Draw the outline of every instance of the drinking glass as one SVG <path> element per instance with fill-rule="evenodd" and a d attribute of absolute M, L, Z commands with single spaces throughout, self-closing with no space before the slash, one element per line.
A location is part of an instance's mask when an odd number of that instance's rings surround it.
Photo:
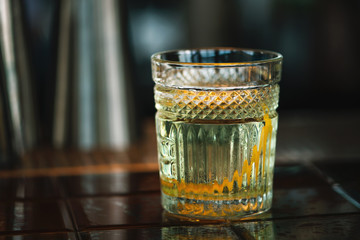
<path fill-rule="evenodd" d="M 153 78 L 155 85 L 156 124 L 158 155 L 163 208 L 171 213 L 189 217 L 209 219 L 234 219 L 264 212 L 270 209 L 272 201 L 273 175 L 278 117 L 276 110 L 278 106 L 279 92 L 279 82 L 281 77 L 282 55 L 271 51 L 234 48 L 210 48 L 208 49 L 196 49 L 167 51 L 154 54 L 151 59 Z"/>

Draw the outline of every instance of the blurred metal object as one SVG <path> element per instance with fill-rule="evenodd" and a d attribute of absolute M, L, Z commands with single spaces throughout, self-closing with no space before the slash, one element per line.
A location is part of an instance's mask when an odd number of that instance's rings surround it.
<path fill-rule="evenodd" d="M 14 157 L 22 155 L 26 150 L 33 147 L 36 141 L 36 136 L 34 107 L 31 79 L 29 66 L 28 51 L 26 44 L 25 28 L 23 22 L 23 7 L 20 0 L 0 0 L 0 166 L 8 164 Z"/>
<path fill-rule="evenodd" d="M 74 147 L 82 149 L 106 148 L 123 150 L 128 147 L 134 135 L 132 123 L 133 111 L 131 107 L 131 92 L 126 65 L 126 57 L 122 31 L 121 1 L 113 0 L 98 1 L 94 0 L 62 0 L 60 11 L 60 25 L 55 106 L 55 112 L 53 134 L 53 142 L 56 147 Z"/>

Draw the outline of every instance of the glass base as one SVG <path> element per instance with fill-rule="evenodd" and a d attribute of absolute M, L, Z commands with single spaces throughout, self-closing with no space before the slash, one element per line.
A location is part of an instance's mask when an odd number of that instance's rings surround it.
<path fill-rule="evenodd" d="M 271 208 L 272 198 L 272 191 L 256 197 L 244 198 L 240 199 L 228 200 L 198 200 L 175 197 L 170 196 L 162 193 L 162 205 L 165 210 L 173 214 L 193 218 L 213 220 L 233 220 L 247 217 L 263 213 L 267 211 Z"/>

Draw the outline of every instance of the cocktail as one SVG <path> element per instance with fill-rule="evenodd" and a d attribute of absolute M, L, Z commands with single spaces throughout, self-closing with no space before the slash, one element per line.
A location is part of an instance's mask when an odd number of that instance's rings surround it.
<path fill-rule="evenodd" d="M 152 56 L 153 78 L 155 82 L 156 123 L 158 154 L 163 208 L 171 213 L 204 219 L 233 219 L 266 211 L 271 208 L 273 174 L 277 125 L 278 119 L 276 110 L 278 105 L 282 58 L 280 54 L 269 51 L 232 48 L 212 48 L 210 49 L 196 49 L 161 52 Z"/>

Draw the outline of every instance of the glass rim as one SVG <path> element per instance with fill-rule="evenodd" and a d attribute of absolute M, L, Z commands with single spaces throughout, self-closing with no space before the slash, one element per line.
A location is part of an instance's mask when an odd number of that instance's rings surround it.
<path fill-rule="evenodd" d="M 202 67 L 200 66 L 209 67 L 228 67 L 245 66 L 249 66 L 269 63 L 281 61 L 283 58 L 282 54 L 274 51 L 259 49 L 248 48 L 228 47 L 206 47 L 204 48 L 200 48 L 178 49 L 172 50 L 162 51 L 155 53 L 151 56 L 151 60 L 158 63 L 163 64 L 169 64 L 181 66 L 191 66 Z M 164 56 L 165 54 L 178 53 L 184 53 L 194 51 L 203 51 L 206 50 L 232 50 L 240 52 L 248 52 L 264 54 L 271 54 L 275 56 L 267 59 L 258 60 L 254 60 L 239 62 L 225 62 L 221 63 L 203 62 L 205 63 L 197 62 L 188 62 L 169 60 L 162 59 L 161 56 Z"/>

